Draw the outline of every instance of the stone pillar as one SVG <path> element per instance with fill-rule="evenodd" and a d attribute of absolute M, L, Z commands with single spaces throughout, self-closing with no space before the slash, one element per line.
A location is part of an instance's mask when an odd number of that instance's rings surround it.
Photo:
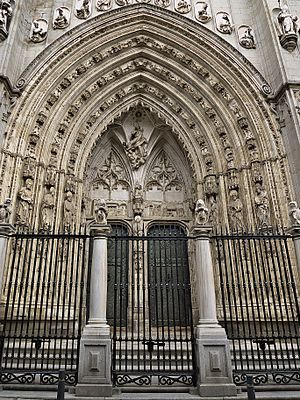
<path fill-rule="evenodd" d="M 3 283 L 3 279 L 5 266 L 5 262 L 7 249 L 7 245 L 9 236 L 15 233 L 15 227 L 12 225 L 8 223 L 0 223 L 0 297 L 2 293 Z"/>
<path fill-rule="evenodd" d="M 89 397 L 112 397 L 111 366 L 111 346 L 110 329 L 106 319 L 107 289 L 107 237 L 110 231 L 110 227 L 105 224 L 96 224 L 91 225 L 91 234 L 93 238 L 93 250 L 90 283 L 90 313 L 88 322 L 83 331 L 80 348 L 79 372 L 78 383 L 76 387 L 76 396 Z"/>
<path fill-rule="evenodd" d="M 210 243 L 210 237 L 212 230 L 212 226 L 202 225 L 197 225 L 192 229 L 195 245 L 195 267 L 198 286 L 198 296 L 199 318 L 196 328 L 196 347 L 197 365 L 199 369 L 198 384 L 198 390 L 201 397 L 216 397 L 235 396 L 237 393 L 236 387 L 233 383 L 232 378 L 232 370 L 229 343 L 224 329 L 218 324 L 216 310 L 216 301 L 214 275 Z"/>

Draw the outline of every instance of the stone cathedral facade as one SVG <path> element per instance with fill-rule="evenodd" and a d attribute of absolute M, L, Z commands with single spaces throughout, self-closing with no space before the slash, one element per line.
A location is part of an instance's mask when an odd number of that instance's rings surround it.
<path fill-rule="evenodd" d="M 47 231 L 89 224 L 96 213 L 109 224 L 122 224 L 137 236 L 155 224 L 178 224 L 191 233 L 195 222 L 194 215 L 198 205 L 206 214 L 205 224 L 216 228 L 227 227 L 232 230 L 243 230 L 250 226 L 262 229 L 277 225 L 284 227 L 289 225 L 289 202 L 300 202 L 300 6 L 298 0 L 206 0 L 0 0 L 0 198 L 2 205 L 2 221 L 28 229 Z M 229 378 L 222 393 L 234 394 Z M 190 279 L 197 286 L 197 274 Z M 299 215 L 293 219 L 299 224 Z"/>

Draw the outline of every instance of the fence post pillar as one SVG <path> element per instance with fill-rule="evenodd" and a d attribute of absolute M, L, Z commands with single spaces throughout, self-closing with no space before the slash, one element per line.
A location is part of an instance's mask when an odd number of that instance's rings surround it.
<path fill-rule="evenodd" d="M 111 368 L 111 346 L 110 329 L 106 319 L 107 289 L 107 237 L 110 231 L 110 227 L 106 224 L 100 224 L 94 223 L 91 227 L 91 235 L 93 239 L 93 249 L 91 270 L 90 277 L 90 300 L 89 304 L 90 308 L 89 318 L 88 322 L 83 331 L 81 341 L 80 349 L 79 372 L 78 383 L 76 389 L 76 396 L 93 397 L 112 397 Z"/>
<path fill-rule="evenodd" d="M 0 223 L 0 294 L 2 293 L 3 285 L 3 279 L 4 275 L 5 263 L 7 248 L 8 240 L 11 235 L 16 231 L 14 226 L 8 223 Z"/>
<path fill-rule="evenodd" d="M 236 387 L 233 383 L 232 378 L 232 370 L 229 343 L 224 329 L 218 324 L 216 310 L 215 284 L 212 257 L 210 246 L 210 238 L 213 227 L 206 225 L 206 218 L 202 219 L 196 216 L 196 224 L 191 231 L 195 244 L 195 267 L 198 286 L 198 297 L 199 319 L 196 328 L 196 351 L 197 365 L 199 370 L 198 379 L 198 389 L 200 396 L 207 397 L 216 397 L 235 396 L 237 393 Z M 197 201 L 202 202 L 204 207 L 202 200 Z"/>

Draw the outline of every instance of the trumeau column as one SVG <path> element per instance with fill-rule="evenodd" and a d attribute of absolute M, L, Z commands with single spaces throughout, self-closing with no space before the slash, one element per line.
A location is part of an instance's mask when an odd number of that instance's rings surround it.
<path fill-rule="evenodd" d="M 93 238 L 93 250 L 90 281 L 90 312 L 88 322 L 83 331 L 80 348 L 79 373 L 78 384 L 76 388 L 76 396 L 89 397 L 112 397 L 111 368 L 111 347 L 110 328 L 107 323 L 106 316 L 107 290 L 107 237 L 110 232 L 110 228 L 106 222 L 106 215 L 99 216 L 98 213 L 96 221 L 91 227 L 91 235 Z M 106 213 L 105 206 L 100 212 Z"/>
<path fill-rule="evenodd" d="M 197 365 L 199 369 L 198 386 L 199 394 L 204 397 L 233 396 L 237 394 L 236 386 L 232 382 L 232 370 L 229 343 L 224 329 L 219 324 L 217 320 L 215 288 L 213 266 L 210 245 L 210 236 L 212 231 L 212 227 L 207 225 L 208 211 L 202 200 L 198 200 L 196 207 L 195 214 L 196 223 L 192 230 L 192 234 L 195 242 L 195 266 L 198 285 L 198 296 L 199 318 L 196 328 L 196 349 Z"/>

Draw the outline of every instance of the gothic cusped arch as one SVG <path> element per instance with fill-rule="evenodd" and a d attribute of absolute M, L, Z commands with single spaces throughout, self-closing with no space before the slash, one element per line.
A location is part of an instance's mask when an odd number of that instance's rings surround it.
<path fill-rule="evenodd" d="M 34 182 L 28 190 L 38 206 L 49 189 L 55 187 L 56 214 L 52 220 L 61 220 L 65 193 L 71 192 L 75 212 L 82 200 L 83 192 L 84 171 L 94 148 L 110 124 L 133 107 L 139 105 L 155 114 L 171 127 L 189 162 L 196 182 L 196 197 L 204 197 L 211 204 L 217 201 L 222 221 L 230 220 L 229 204 L 233 191 L 241 199 L 252 199 L 244 208 L 242 218 L 251 223 L 260 200 L 268 202 L 268 221 L 257 221 L 261 224 L 269 222 L 271 218 L 282 221 L 286 218 L 284 202 L 290 197 L 291 187 L 284 149 L 277 128 L 277 123 L 266 102 L 270 89 L 264 79 L 246 59 L 222 39 L 204 27 L 171 12 L 146 4 L 139 5 L 111 11 L 78 26 L 49 46 L 21 75 L 18 86 L 23 91 L 10 118 L 1 169 L 1 180 L 7 182 L 2 195 L 14 197 L 16 217 L 21 199 L 20 189 L 25 187 L 27 178 Z M 39 223 L 39 211 L 29 213 L 32 223 Z M 268 199 L 259 199 L 263 187 Z M 210 187 L 214 180 L 214 190 Z M 80 221 L 80 211 L 76 217 Z"/>

